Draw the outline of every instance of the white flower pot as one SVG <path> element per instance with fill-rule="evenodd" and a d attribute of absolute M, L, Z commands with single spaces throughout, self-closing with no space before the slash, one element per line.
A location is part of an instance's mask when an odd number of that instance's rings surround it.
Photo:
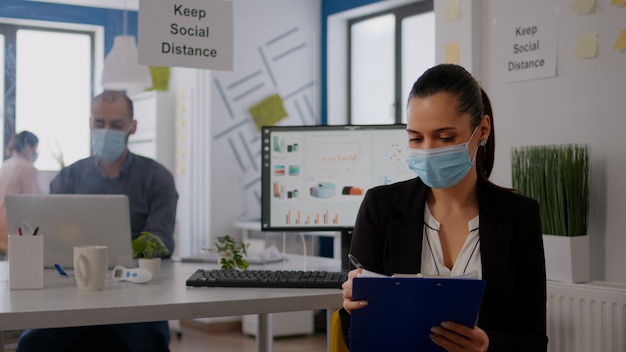
<path fill-rule="evenodd" d="M 154 280 L 158 279 L 159 275 L 161 262 L 161 258 L 154 258 L 148 259 L 144 258 L 140 258 L 138 259 L 139 265 L 139 267 L 145 269 L 149 271 L 153 274 L 152 280 Z"/>
<path fill-rule="evenodd" d="M 548 280 L 575 283 L 587 282 L 590 278 L 590 264 L 589 235 L 572 237 L 549 235 L 544 234 L 543 239 L 546 264 L 546 275 Z"/>

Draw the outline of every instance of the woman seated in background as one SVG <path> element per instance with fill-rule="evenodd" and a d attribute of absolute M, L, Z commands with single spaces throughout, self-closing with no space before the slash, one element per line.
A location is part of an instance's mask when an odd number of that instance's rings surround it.
<path fill-rule="evenodd" d="M 8 228 L 6 216 L 5 199 L 5 195 L 20 194 L 36 194 L 41 193 L 37 176 L 37 170 L 33 165 L 37 157 L 38 139 L 36 135 L 28 131 L 23 131 L 13 137 L 8 144 L 6 153 L 9 158 L 4 161 L 0 170 L 0 258 L 6 254 L 8 243 Z"/>

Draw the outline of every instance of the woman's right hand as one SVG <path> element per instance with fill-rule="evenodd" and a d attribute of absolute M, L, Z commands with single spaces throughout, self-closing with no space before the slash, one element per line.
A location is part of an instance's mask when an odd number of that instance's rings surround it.
<path fill-rule="evenodd" d="M 349 314 L 354 309 L 358 309 L 362 308 L 366 306 L 368 302 L 363 300 L 361 301 L 352 301 L 352 289 L 353 279 L 361 273 L 363 269 L 354 269 L 349 272 L 347 280 L 342 284 L 343 307 Z"/>

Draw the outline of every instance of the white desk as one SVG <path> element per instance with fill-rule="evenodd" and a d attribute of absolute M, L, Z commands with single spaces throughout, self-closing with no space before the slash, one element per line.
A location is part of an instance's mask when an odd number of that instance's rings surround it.
<path fill-rule="evenodd" d="M 164 261 L 158 281 L 143 285 L 124 282 L 113 282 L 108 280 L 103 291 L 90 292 L 77 290 L 74 282 L 59 276 L 50 269 L 44 273 L 44 290 L 9 290 L 7 282 L 0 282 L 0 331 L 34 328 L 46 328 L 185 319 L 259 314 L 259 331 L 257 335 L 257 351 L 268 352 L 272 350 L 271 313 L 282 312 L 339 308 L 342 302 L 340 289 L 289 289 L 213 288 L 189 288 L 184 285 L 186 280 L 196 269 L 216 267 L 210 264 L 184 263 Z M 296 256 L 289 256 L 286 262 L 254 267 L 276 270 L 285 268 L 307 270 L 318 269 L 332 271 L 339 271 L 339 262 L 333 259 Z"/>

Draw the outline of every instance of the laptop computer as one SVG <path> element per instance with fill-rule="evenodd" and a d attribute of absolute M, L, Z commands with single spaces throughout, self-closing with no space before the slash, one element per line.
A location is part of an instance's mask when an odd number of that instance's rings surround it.
<path fill-rule="evenodd" d="M 131 267 L 135 266 L 132 256 L 132 246 L 129 203 L 126 195 L 51 194 L 49 195 L 6 195 L 5 201 L 9 233 L 17 234 L 20 226 L 24 235 L 32 235 L 31 231 L 38 227 L 38 235 L 44 235 L 44 267 L 51 267 L 58 263 L 67 268 L 73 268 L 73 247 L 77 245 L 108 245 L 108 266 L 111 268 L 117 265 Z"/>

